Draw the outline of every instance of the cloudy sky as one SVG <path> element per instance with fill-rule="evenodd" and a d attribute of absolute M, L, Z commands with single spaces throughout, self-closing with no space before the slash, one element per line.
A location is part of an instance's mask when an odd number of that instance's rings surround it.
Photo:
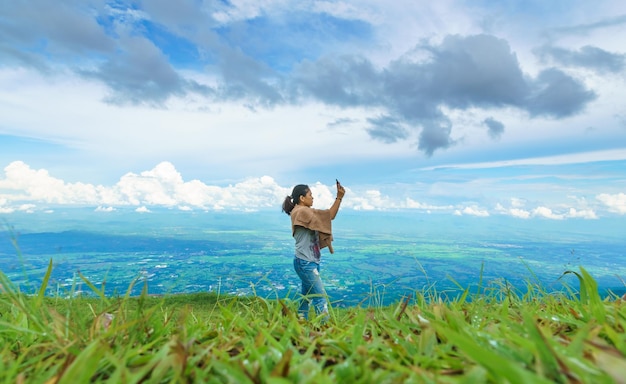
<path fill-rule="evenodd" d="M 350 209 L 411 209 L 419 212 L 482 216 L 508 215 L 524 219 L 598 219 L 626 215 L 626 10 L 622 0 L 470 0 L 360 0 L 330 1 L 248 0 L 214 1 L 191 0 L 17 0 L 0 2 L 0 212 L 47 210 L 60 205 L 81 205 L 104 211 L 128 207 L 143 211 L 162 206 L 190 210 L 234 209 L 247 210 L 277 207 L 295 183 L 310 183 L 321 209 L 333 199 L 335 177 L 349 189 L 343 206 Z"/>

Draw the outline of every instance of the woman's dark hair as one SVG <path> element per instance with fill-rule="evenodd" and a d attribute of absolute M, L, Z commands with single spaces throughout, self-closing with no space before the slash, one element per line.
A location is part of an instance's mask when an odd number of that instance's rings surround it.
<path fill-rule="evenodd" d="M 310 189 L 308 185 L 303 184 L 299 184 L 294 187 L 291 195 L 286 197 L 282 205 L 282 211 L 289 215 L 293 209 L 300 201 L 300 196 L 305 196 Z"/>

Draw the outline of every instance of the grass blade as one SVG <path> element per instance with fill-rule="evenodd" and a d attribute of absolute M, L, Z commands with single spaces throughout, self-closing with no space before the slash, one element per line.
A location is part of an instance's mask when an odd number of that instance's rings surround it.
<path fill-rule="evenodd" d="M 52 258 L 51 258 L 44 277 L 42 283 L 35 301 L 35 305 L 38 309 L 40 307 L 42 302 L 45 295 L 45 291 L 46 291 L 51 274 L 53 265 L 53 261 Z"/>

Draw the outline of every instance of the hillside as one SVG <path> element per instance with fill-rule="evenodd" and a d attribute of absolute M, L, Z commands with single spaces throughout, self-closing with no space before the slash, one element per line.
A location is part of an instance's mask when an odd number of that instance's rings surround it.
<path fill-rule="evenodd" d="M 75 383 L 79 382 L 144 383 L 176 382 L 247 383 L 412 383 L 626 383 L 626 303 L 618 297 L 603 299 L 598 295 L 596 281 L 582 268 L 576 275 L 580 282 L 580 291 L 567 294 L 546 292 L 531 286 L 523 297 L 507 286 L 486 289 L 470 298 L 467 294 L 451 301 L 439 300 L 435 292 L 418 292 L 391 306 L 362 308 L 333 309 L 331 322 L 324 324 L 298 321 L 295 314 L 296 303 L 288 300 L 270 300 L 259 297 L 236 297 L 213 294 L 191 294 L 164 296 L 105 297 L 98 288 L 85 281 L 99 297 L 52 298 L 44 296 L 45 286 L 36 295 L 24 296 L 2 275 L 3 292 L 0 298 L 0 339 L 1 343 L 0 378 L 3 382 L 28 383 Z"/>

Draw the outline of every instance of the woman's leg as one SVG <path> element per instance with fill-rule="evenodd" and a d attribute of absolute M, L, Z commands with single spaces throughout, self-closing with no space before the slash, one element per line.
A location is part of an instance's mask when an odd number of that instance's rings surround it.
<path fill-rule="evenodd" d="M 319 273 L 319 264 L 313 262 L 309 262 L 301 259 L 295 258 L 294 261 L 294 267 L 302 283 L 302 296 L 300 305 L 298 311 L 300 316 L 304 317 L 306 319 L 308 318 L 309 304 L 310 299 L 313 303 L 315 308 L 316 314 L 328 313 L 326 294 Z"/>
<path fill-rule="evenodd" d="M 303 260 L 294 257 L 294 268 L 297 274 L 301 280 L 301 292 L 300 303 L 298 309 L 298 316 L 308 320 L 309 306 L 309 301 L 306 296 L 310 288 L 309 279 L 306 272 L 302 267 Z"/>
<path fill-rule="evenodd" d="M 315 309 L 316 315 L 324 314 L 328 314 L 328 308 L 327 303 L 326 294 L 320 275 L 320 265 L 316 263 L 312 263 L 315 267 L 313 273 L 315 276 L 315 281 L 310 290 L 308 295 L 313 295 L 312 300 Z M 327 321 L 327 316 L 323 319 Z"/>

